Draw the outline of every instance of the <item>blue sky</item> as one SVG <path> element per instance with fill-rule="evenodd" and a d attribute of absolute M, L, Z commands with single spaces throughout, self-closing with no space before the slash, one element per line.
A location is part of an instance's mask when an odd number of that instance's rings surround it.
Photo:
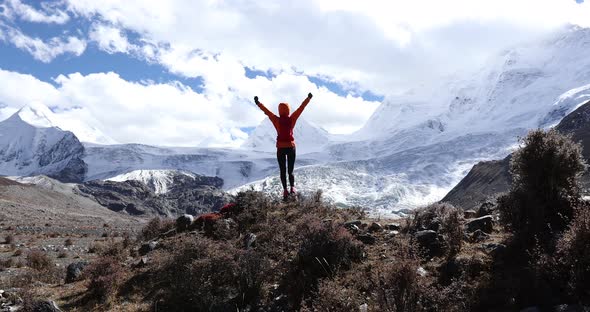
<path fill-rule="evenodd" d="M 589 12 L 587 3 L 576 2 L 521 0 L 518 5 L 509 0 L 483 1 L 468 8 L 460 0 L 430 1 L 431 10 L 426 13 L 418 4 L 369 0 L 360 5 L 358 1 L 315 0 L 262 2 L 258 1 L 230 1 L 218 2 L 183 0 L 130 2 L 126 1 L 63 0 L 45 1 L 0 0 L 0 85 L 0 119 L 5 118 L 22 106 L 34 102 L 51 108 L 60 127 L 73 131 L 84 140 L 110 142 L 192 146 L 239 146 L 264 117 L 252 103 L 252 96 L 257 95 L 272 108 L 283 100 L 296 105 L 311 91 L 316 96 L 304 116 L 310 123 L 336 134 L 348 134 L 360 129 L 385 98 L 439 82 L 447 75 L 476 69 L 496 52 L 533 37 L 539 37 L 567 23 L 584 25 Z M 534 5 L 538 14 L 531 16 L 529 10 Z"/>

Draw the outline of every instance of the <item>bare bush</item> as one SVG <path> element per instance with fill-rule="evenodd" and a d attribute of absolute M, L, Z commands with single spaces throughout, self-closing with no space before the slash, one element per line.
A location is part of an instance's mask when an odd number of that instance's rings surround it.
<path fill-rule="evenodd" d="M 120 263 L 117 259 L 110 257 L 100 257 L 85 268 L 83 274 L 84 278 L 88 280 L 87 287 L 90 298 L 95 298 L 103 302 L 108 302 L 117 291 L 122 281 L 124 271 Z"/>
<path fill-rule="evenodd" d="M 538 239 L 544 248 L 551 247 L 556 234 L 566 229 L 568 222 L 572 219 L 574 208 L 579 204 L 580 196 L 578 182 L 580 174 L 585 170 L 586 166 L 581 153 L 581 146 L 571 140 L 570 136 L 563 135 L 555 130 L 534 130 L 521 140 L 522 147 L 514 153 L 510 165 L 513 182 L 510 192 L 498 199 L 498 205 L 503 223 L 515 234 L 515 238 L 524 246 L 533 246 Z"/>

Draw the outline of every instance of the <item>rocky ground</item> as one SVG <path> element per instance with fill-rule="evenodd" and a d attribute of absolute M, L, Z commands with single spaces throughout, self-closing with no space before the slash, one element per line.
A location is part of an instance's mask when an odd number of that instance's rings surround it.
<path fill-rule="evenodd" d="M 422 287 L 430 292 L 439 288 L 441 279 L 464 278 L 464 272 L 478 268 L 473 279 L 485 273 L 494 261 L 494 256 L 507 249 L 503 242 L 506 236 L 499 227 L 493 205 L 484 206 L 477 211 L 466 211 L 456 215 L 459 231 L 451 232 L 449 215 L 458 211 L 447 205 L 437 205 L 426 212 L 409 219 L 388 220 L 367 218 L 360 210 L 344 210 L 328 208 L 311 198 L 289 203 L 271 202 L 262 195 L 254 193 L 237 199 L 237 210 L 206 220 L 186 216 L 173 222 L 159 221 L 144 228 L 142 238 L 123 247 L 124 238 L 98 237 L 105 232 L 117 232 L 116 224 L 106 229 L 100 224 L 91 230 L 74 235 L 72 246 L 66 247 L 64 241 L 68 235 L 64 234 L 54 237 L 38 234 L 37 240 L 24 232 L 15 236 L 15 241 L 25 241 L 24 245 L 3 245 L 2 256 L 24 260 L 13 256 L 17 249 L 42 248 L 63 271 L 68 264 L 81 261 L 100 262 L 106 259 L 118 259 L 109 265 L 119 268 L 102 272 L 103 276 L 115 275 L 118 281 L 105 300 L 97 300 L 88 277 L 67 284 L 65 275 L 49 283 L 37 282 L 27 289 L 40 305 L 54 304 L 63 310 L 80 311 L 143 311 L 158 310 L 192 311 L 200 309 L 197 302 L 171 303 L 178 299 L 191 301 L 193 296 L 213 296 L 212 311 L 222 311 L 230 306 L 238 306 L 237 311 L 360 311 L 386 311 L 387 307 L 378 294 L 376 289 L 388 289 L 384 286 L 375 287 L 380 275 L 396 262 L 411 263 L 411 283 L 416 283 L 410 290 L 416 296 L 427 296 L 414 287 Z M 232 264 L 222 262 L 240 258 L 249 252 L 266 261 L 265 267 L 261 267 L 260 296 L 247 303 L 237 303 L 232 295 L 218 297 L 220 288 L 229 294 L 240 294 L 240 287 L 233 284 L 233 279 L 240 280 L 239 276 L 226 277 L 224 271 L 232 271 Z M 312 257 L 319 259 L 303 265 L 311 278 L 304 287 L 305 297 L 315 299 L 306 303 L 293 301 L 295 290 L 285 284 L 283 279 L 293 273 L 293 261 L 298 262 L 305 250 L 306 241 L 314 241 L 324 247 L 312 252 Z M 171 262 L 175 271 L 184 269 L 178 258 L 204 247 L 209 248 L 201 261 L 195 253 L 195 261 L 212 262 L 211 272 L 182 273 L 183 280 L 166 286 L 171 273 L 165 273 Z M 325 292 L 333 291 L 334 283 L 352 291 L 350 302 L 343 305 L 344 298 L 330 298 Z M 450 297 L 437 303 L 455 311 L 469 307 L 468 303 L 462 304 L 460 296 Z M 93 244 L 103 244 L 116 252 L 102 250 L 89 253 L 88 246 Z M 5 297 L 19 296 L 18 289 L 4 286 Z M 191 283 L 191 294 L 183 294 L 182 283 Z M 314 271 L 318 268 L 316 261 L 325 261 L 324 273 Z M 314 240 L 316 230 L 326 240 L 326 244 Z M 347 262 L 346 257 L 350 257 L 350 264 L 343 265 L 336 272 L 336 262 Z M 15 275 L 30 268 L 8 268 Z M 333 256 L 340 250 L 349 250 L 349 255 Z M 449 253 L 455 244 L 461 245 L 449 259 Z M 329 300 L 336 300 L 339 304 L 328 309 Z M 410 251 L 410 244 L 420 251 L 420 256 Z M 340 240 L 336 249 L 330 243 L 333 239 Z M 69 255 L 65 258 L 58 258 L 62 250 Z M 351 249 L 361 251 L 356 257 Z M 367 287 L 366 294 L 359 291 Z M 449 291 L 441 286 L 439 291 Z M 171 289 L 172 295 L 163 289 Z M 239 261 L 241 266 L 250 266 Z"/>
<path fill-rule="evenodd" d="M 74 185 L 58 184 L 41 186 L 19 183 L 0 177 L 0 291 L 2 295 L 0 311 L 9 310 L 7 306 L 16 295 L 14 291 L 30 287 L 31 270 L 29 260 L 31 254 L 39 251 L 48 257 L 57 270 L 64 271 L 57 274 L 59 280 L 69 264 L 82 261 L 91 261 L 97 257 L 97 251 L 103 246 L 122 240 L 126 237 L 135 237 L 147 220 L 116 213 L 87 198 L 78 195 L 73 192 Z M 40 284 L 35 284 L 34 289 L 44 289 Z"/>

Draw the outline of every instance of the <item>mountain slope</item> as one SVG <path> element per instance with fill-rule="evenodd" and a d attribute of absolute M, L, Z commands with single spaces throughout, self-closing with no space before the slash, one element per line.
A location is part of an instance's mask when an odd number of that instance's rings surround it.
<path fill-rule="evenodd" d="M 81 158 L 85 149 L 73 133 L 53 127 L 43 108 L 27 106 L 23 108 L 6 120 L 0 123 L 0 174 L 26 176 L 44 174 L 65 182 L 79 182 L 83 180 L 87 169 L 86 165 Z"/>

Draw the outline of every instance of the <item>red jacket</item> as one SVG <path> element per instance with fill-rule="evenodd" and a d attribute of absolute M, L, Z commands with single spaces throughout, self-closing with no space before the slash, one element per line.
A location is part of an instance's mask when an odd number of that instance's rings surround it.
<path fill-rule="evenodd" d="M 279 110 L 279 116 L 277 116 L 265 107 L 262 103 L 258 102 L 257 105 L 270 119 L 277 132 L 277 139 L 276 148 L 282 148 L 295 147 L 295 140 L 293 136 L 293 130 L 297 120 L 309 102 L 311 98 L 306 98 L 295 112 L 290 115 L 290 106 L 286 103 L 280 103 L 278 108 Z"/>

